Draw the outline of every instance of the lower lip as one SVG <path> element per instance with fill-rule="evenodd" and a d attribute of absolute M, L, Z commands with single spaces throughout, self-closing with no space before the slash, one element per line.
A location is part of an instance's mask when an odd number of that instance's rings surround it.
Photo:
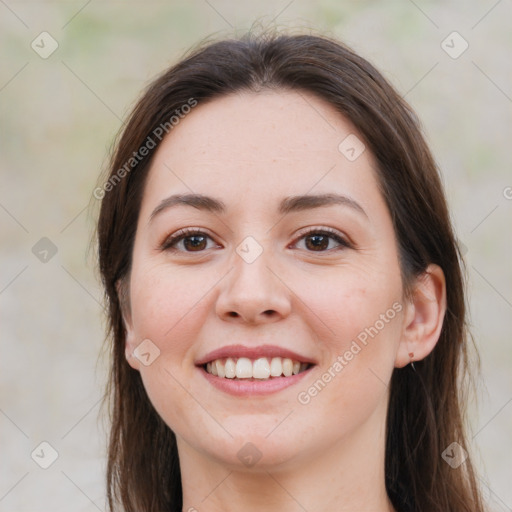
<path fill-rule="evenodd" d="M 199 366 L 199 370 L 210 383 L 218 389 L 235 396 L 260 395 L 265 395 L 277 392 L 289 387 L 297 383 L 305 377 L 311 371 L 313 366 L 304 371 L 295 375 L 288 377 L 282 377 L 272 378 L 265 380 L 231 379 L 215 376 L 209 373 L 203 368 Z"/>

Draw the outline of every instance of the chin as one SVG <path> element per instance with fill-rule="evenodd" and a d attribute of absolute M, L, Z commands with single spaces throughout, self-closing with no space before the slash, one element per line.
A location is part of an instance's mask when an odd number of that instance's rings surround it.
<path fill-rule="evenodd" d="M 239 421 L 237 430 L 232 426 L 228 429 L 232 436 L 222 434 L 215 438 L 211 438 L 211 430 L 206 437 L 199 433 L 196 441 L 190 438 L 190 431 L 185 438 L 186 442 L 200 452 L 204 453 L 209 458 L 233 471 L 247 470 L 254 471 L 262 471 L 275 469 L 292 461 L 298 457 L 305 448 L 298 435 L 294 435 L 290 428 L 283 428 L 283 432 L 278 432 L 279 426 L 273 431 L 282 419 L 269 421 L 268 417 L 253 420 L 251 425 L 244 425 Z"/>

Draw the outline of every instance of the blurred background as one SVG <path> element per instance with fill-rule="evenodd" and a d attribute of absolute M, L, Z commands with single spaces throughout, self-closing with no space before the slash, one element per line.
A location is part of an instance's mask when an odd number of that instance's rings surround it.
<path fill-rule="evenodd" d="M 475 465 L 479 468 L 484 494 L 495 511 L 512 511 L 512 320 L 512 183 L 510 147 L 512 140 L 512 1 L 483 0 L 478 2 L 406 0 L 384 2 L 328 0 L 261 0 L 256 3 L 230 0 L 150 1 L 37 1 L 0 0 L 0 220 L 1 238 L 0 291 L 0 512 L 75 511 L 85 512 L 104 511 L 105 423 L 99 416 L 107 363 L 101 356 L 105 323 L 93 249 L 90 245 L 99 204 L 92 194 L 106 165 L 109 148 L 131 106 L 151 79 L 182 56 L 188 48 L 212 33 L 219 37 L 243 33 L 255 23 L 319 31 L 343 40 L 376 65 L 416 110 L 440 167 L 469 275 L 471 322 L 482 363 L 478 409 L 472 400 L 470 412 Z"/>

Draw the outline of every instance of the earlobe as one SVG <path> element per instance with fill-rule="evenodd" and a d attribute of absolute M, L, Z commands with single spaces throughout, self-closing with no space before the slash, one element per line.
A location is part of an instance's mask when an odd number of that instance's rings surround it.
<path fill-rule="evenodd" d="M 134 355 L 134 351 L 136 347 L 135 338 L 134 333 L 132 328 L 125 328 L 125 357 L 128 363 L 133 369 L 138 370 L 140 366 L 140 362 L 138 358 Z"/>
<path fill-rule="evenodd" d="M 127 286 L 123 279 L 116 282 L 116 288 L 125 331 L 125 357 L 129 365 L 136 370 L 139 370 L 139 361 L 133 354 L 136 347 L 136 339 L 133 327 L 129 302 Z"/>
<path fill-rule="evenodd" d="M 135 356 L 133 352 L 127 343 L 125 347 L 125 357 L 128 363 L 133 369 L 138 370 L 139 370 L 140 364 L 139 360 Z"/>
<path fill-rule="evenodd" d="M 424 273 L 419 276 L 414 284 L 411 298 L 406 307 L 402 336 L 396 357 L 395 366 L 401 368 L 414 361 L 422 360 L 431 353 L 439 339 L 446 311 L 446 283 L 444 273 L 438 265 L 430 264 Z"/>

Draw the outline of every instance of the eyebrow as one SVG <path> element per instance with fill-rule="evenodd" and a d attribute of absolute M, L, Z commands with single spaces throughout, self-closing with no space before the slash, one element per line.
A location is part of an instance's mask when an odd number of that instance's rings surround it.
<path fill-rule="evenodd" d="M 335 205 L 341 205 L 349 207 L 368 218 L 368 216 L 360 204 L 353 199 L 347 196 L 333 193 L 325 194 L 291 196 L 283 199 L 280 204 L 278 210 L 278 214 L 285 215 L 289 213 L 330 206 Z M 215 198 L 201 194 L 176 194 L 163 199 L 151 214 L 149 221 L 151 221 L 160 213 L 170 208 L 182 205 L 193 207 L 199 210 L 220 214 L 226 213 L 226 206 L 224 202 Z"/>

